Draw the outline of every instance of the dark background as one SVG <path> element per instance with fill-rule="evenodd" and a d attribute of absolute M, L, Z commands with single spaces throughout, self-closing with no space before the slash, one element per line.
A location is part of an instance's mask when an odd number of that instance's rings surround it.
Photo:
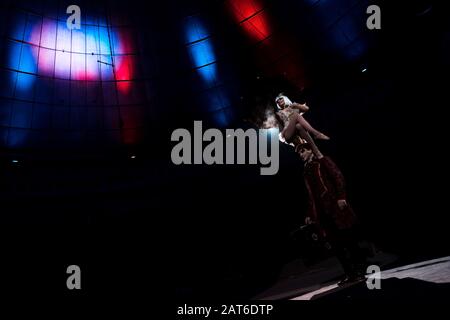
<path fill-rule="evenodd" d="M 364 223 L 368 237 L 384 250 L 398 255 L 406 263 L 448 254 L 447 207 L 446 102 L 450 28 L 445 7 L 434 1 L 378 2 L 382 10 L 382 30 L 369 31 L 365 26 L 367 1 L 284 1 L 260 1 L 253 13 L 268 17 L 270 32 L 261 39 L 250 37 L 229 10 L 230 1 L 166 1 L 157 5 L 146 5 L 141 3 L 99 2 L 109 16 L 119 12 L 130 17 L 138 38 L 137 60 L 143 73 L 134 82 L 144 83 L 145 93 L 139 143 L 128 145 L 119 140 L 105 147 L 104 143 L 57 142 L 11 146 L 6 139 L 2 143 L 1 195 L 5 286 L 19 292 L 48 292 L 91 297 L 107 293 L 117 295 L 149 291 L 155 282 L 175 284 L 177 298 L 250 298 L 274 282 L 282 266 L 301 255 L 289 239 L 289 233 L 304 221 L 305 200 L 301 162 L 288 146 L 280 145 L 280 170 L 276 176 L 259 176 L 259 166 L 175 166 L 170 162 L 171 132 L 180 126 L 192 130 L 193 120 L 203 120 L 206 127 L 253 127 L 260 110 L 273 106 L 273 97 L 282 90 L 295 101 L 305 101 L 312 107 L 306 118 L 333 139 L 319 145 L 341 168 L 347 178 L 350 200 Z M 193 18 L 202 22 L 216 54 L 208 62 L 217 67 L 217 75 L 213 84 L 202 82 L 198 66 L 189 59 L 190 45 L 183 31 Z M 65 8 L 63 2 L 27 2 L 2 2 L 2 44 L 6 41 L 9 21 L 6 17 L 11 10 L 33 10 L 45 15 L 46 8 Z M 73 293 L 65 289 L 65 267 L 77 263 L 82 269 L 83 290 Z M 14 124 L 6 122 L 1 128 L 13 129 Z M 65 135 L 50 129 L 49 134 Z"/>

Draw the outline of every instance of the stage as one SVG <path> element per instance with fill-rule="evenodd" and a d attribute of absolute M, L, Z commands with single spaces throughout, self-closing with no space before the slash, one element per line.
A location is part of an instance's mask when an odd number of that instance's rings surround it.
<path fill-rule="evenodd" d="M 342 271 L 336 262 L 334 258 L 330 258 L 308 269 L 304 269 L 298 275 L 292 274 L 286 277 L 281 276 L 276 284 L 264 292 L 255 297 L 256 300 L 283 300 L 287 299 L 297 301 L 302 300 L 333 301 L 348 300 L 367 301 L 371 299 L 389 301 L 409 299 L 414 300 L 439 301 L 450 293 L 450 256 L 398 266 L 392 268 L 386 267 L 394 264 L 396 260 L 395 256 L 386 254 L 379 254 L 375 257 L 381 267 L 380 280 L 380 289 L 369 290 L 365 280 L 340 286 L 337 285 L 342 275 Z M 290 269 L 297 263 L 297 268 L 300 261 L 291 264 Z"/>

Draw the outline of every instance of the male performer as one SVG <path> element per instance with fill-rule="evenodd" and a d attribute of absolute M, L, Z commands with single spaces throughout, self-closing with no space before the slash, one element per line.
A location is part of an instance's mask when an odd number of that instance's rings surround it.
<path fill-rule="evenodd" d="M 340 284 L 364 279 L 365 269 L 364 271 L 365 263 L 362 251 L 359 247 L 356 235 L 356 229 L 357 219 L 352 209 L 347 200 L 344 177 L 338 167 L 329 157 L 325 156 L 319 159 L 315 156 L 308 144 L 304 144 L 299 149 L 299 154 L 305 164 L 304 173 L 304 178 L 309 198 L 308 210 L 305 222 L 306 224 L 315 223 L 323 235 L 331 245 L 344 270 L 346 277 Z"/>

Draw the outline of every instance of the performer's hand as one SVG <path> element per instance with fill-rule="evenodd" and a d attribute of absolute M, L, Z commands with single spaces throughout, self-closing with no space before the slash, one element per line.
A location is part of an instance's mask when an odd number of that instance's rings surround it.
<path fill-rule="evenodd" d="M 342 210 L 346 208 L 348 204 L 347 203 L 345 199 L 340 199 L 342 200 L 338 200 L 337 203 L 340 210 Z"/>
<path fill-rule="evenodd" d="M 290 106 L 293 108 L 300 110 L 302 112 L 306 112 L 309 110 L 309 106 L 306 103 L 302 104 L 295 102 Z"/>
<path fill-rule="evenodd" d="M 303 112 L 307 112 L 309 110 L 309 106 L 305 103 L 303 104 L 299 104 L 299 110 Z"/>

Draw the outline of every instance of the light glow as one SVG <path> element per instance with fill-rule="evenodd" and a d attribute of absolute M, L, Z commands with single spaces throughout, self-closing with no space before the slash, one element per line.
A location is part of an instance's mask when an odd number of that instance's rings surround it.
<path fill-rule="evenodd" d="M 111 28 L 88 25 L 84 26 L 79 30 L 69 30 L 64 22 L 48 19 L 44 19 L 43 23 L 35 22 L 31 26 L 28 22 L 24 33 L 23 44 L 18 43 L 10 51 L 9 65 L 13 69 L 24 73 L 10 80 L 17 81 L 17 89 L 21 91 L 30 90 L 33 84 L 33 77 L 27 77 L 27 73 L 70 80 L 118 81 L 118 90 L 124 93 L 130 92 L 130 81 L 133 77 L 134 69 L 134 57 L 128 54 L 132 51 L 131 42 L 127 39 L 128 34 L 124 31 Z"/>

